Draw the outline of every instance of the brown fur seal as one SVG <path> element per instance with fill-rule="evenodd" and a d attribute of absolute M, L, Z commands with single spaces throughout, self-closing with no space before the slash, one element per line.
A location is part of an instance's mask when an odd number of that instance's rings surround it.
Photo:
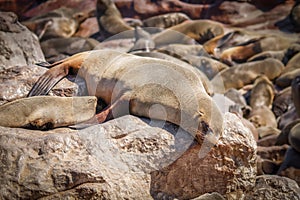
<path fill-rule="evenodd" d="M 144 30 L 140 27 L 136 26 L 135 29 L 134 33 L 135 37 L 135 41 L 134 45 L 129 51 L 129 52 L 138 51 L 144 51 L 149 52 L 155 48 L 155 44 L 152 38 L 151 34 Z"/>
<path fill-rule="evenodd" d="M 194 67 L 200 70 L 195 71 L 200 77 L 204 87 L 207 93 L 211 96 L 213 95 L 213 89 L 211 84 L 207 76 L 203 73 L 201 69 L 200 69 L 196 66 L 194 66 L 186 62 L 185 62 L 179 58 L 174 57 L 163 53 L 157 52 L 137 52 L 132 54 L 137 55 L 139 55 L 137 56 L 156 58 L 161 59 L 173 62 L 179 65 L 188 67 Z"/>
<path fill-rule="evenodd" d="M 211 81 L 213 85 L 215 92 L 220 93 L 225 93 L 228 89 L 232 88 L 239 89 L 248 84 L 253 83 L 257 76 L 261 75 L 265 75 L 268 79 L 272 80 L 279 76 L 284 67 L 280 61 L 270 58 L 263 61 L 258 61 L 241 64 L 231 67 L 222 71 L 214 77 Z"/>
<path fill-rule="evenodd" d="M 284 61 L 283 60 L 285 56 L 285 51 L 283 50 L 279 51 L 265 51 L 257 54 L 251 57 L 246 61 L 249 62 L 261 60 L 263 60 L 267 58 L 272 58 L 276 59 L 280 61 Z"/>
<path fill-rule="evenodd" d="M 143 25 L 146 27 L 155 27 L 164 29 L 167 28 L 177 25 L 185 21 L 190 19 L 186 14 L 182 13 L 174 12 L 176 13 L 170 13 L 159 15 L 145 19 L 144 21 L 143 19 Z"/>
<path fill-rule="evenodd" d="M 288 110 L 291 106 L 292 102 L 291 87 L 288 87 L 286 88 L 275 95 L 272 107 L 272 110 L 276 117 L 278 117 L 282 115 L 283 114 L 288 111 Z"/>
<path fill-rule="evenodd" d="M 292 57 L 288 62 L 285 68 L 282 73 L 282 74 L 287 73 L 300 68 L 300 53 L 298 53 Z"/>
<path fill-rule="evenodd" d="M 272 83 L 265 75 L 261 75 L 255 80 L 254 85 L 251 91 L 250 102 L 250 106 L 253 108 L 264 105 L 270 108 L 272 107 L 272 105 L 275 93 L 274 88 Z"/>
<path fill-rule="evenodd" d="M 169 28 L 157 34 L 153 37 L 156 46 L 160 46 L 177 43 L 180 44 L 189 44 L 191 40 L 192 39 L 201 44 L 219 35 L 223 34 L 224 30 L 223 29 L 223 25 L 217 22 L 216 22 L 209 20 L 189 20 L 175 26 Z"/>
<path fill-rule="evenodd" d="M 295 119 L 297 120 L 291 121 L 287 125 L 283 127 L 281 132 L 277 138 L 275 144 L 276 145 L 281 146 L 279 145 L 289 144 L 289 141 L 288 140 L 291 129 L 297 124 L 300 123 L 300 119 Z"/>
<path fill-rule="evenodd" d="M 42 129 L 46 129 L 64 126 L 68 126 L 83 122 L 90 119 L 95 115 L 97 100 L 96 98 L 91 96 L 83 97 L 60 97 L 42 96 L 37 97 L 23 98 L 5 104 L 0 106 L 0 126 L 11 127 L 21 127 Z"/>
<path fill-rule="evenodd" d="M 105 38 L 107 38 L 124 31 L 133 30 L 133 27 L 130 26 L 126 24 L 116 6 L 112 0 L 97 0 L 96 9 L 97 7 L 97 18 L 100 31 L 101 35 Z"/>
<path fill-rule="evenodd" d="M 292 82 L 292 87 L 291 85 L 292 91 L 292 99 L 298 115 L 299 118 L 300 116 L 300 75 L 296 77 Z"/>
<path fill-rule="evenodd" d="M 297 124 L 290 130 L 289 137 L 288 139 L 291 146 L 300 153 L 300 123 Z"/>
<path fill-rule="evenodd" d="M 266 106 L 262 105 L 264 106 L 255 107 L 255 109 L 252 109 L 252 110 L 248 117 L 247 117 L 249 121 L 253 123 L 256 128 L 263 127 L 263 126 L 277 128 L 277 122 L 275 116 L 271 110 L 271 109 Z"/>
<path fill-rule="evenodd" d="M 81 22 L 82 22 L 92 14 L 88 13 L 80 12 L 74 9 L 62 7 L 52 11 L 32 18 L 29 20 L 22 22 L 27 28 L 33 32 L 38 36 L 41 41 L 46 39 L 59 37 L 68 38 L 74 34 L 78 28 Z"/>
<path fill-rule="evenodd" d="M 190 133 L 201 143 L 205 137 L 212 143 L 215 143 L 218 135 L 222 133 L 223 116 L 217 106 L 206 92 L 200 78 L 195 71 L 197 69 L 178 65 L 174 63 L 160 59 L 141 57 L 129 54 L 120 54 L 119 52 L 98 50 L 77 54 L 65 60 L 53 64 L 52 68 L 42 75 L 28 95 L 31 96 L 44 94 L 48 93 L 51 88 L 64 77 L 69 74 L 76 74 L 85 79 L 89 94 L 100 98 L 110 106 L 100 113 L 96 115 L 98 121 L 102 122 L 112 117 L 116 117 L 130 113 L 134 115 L 148 117 L 168 121 L 178 125 Z"/>
<path fill-rule="evenodd" d="M 300 76 L 300 68 L 296 69 L 295 69 L 280 75 L 276 80 L 275 82 L 276 84 L 277 85 L 283 88 L 290 86 L 291 86 L 292 81 L 298 76 Z"/>

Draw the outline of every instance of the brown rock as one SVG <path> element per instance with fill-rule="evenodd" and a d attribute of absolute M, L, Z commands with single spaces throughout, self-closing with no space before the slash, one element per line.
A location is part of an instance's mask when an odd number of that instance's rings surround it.
<path fill-rule="evenodd" d="M 175 171 L 179 173 L 172 175 L 180 177 L 176 182 L 172 182 L 169 189 L 169 196 L 181 198 L 185 196 L 190 197 L 197 197 L 208 192 L 220 190 L 220 194 L 239 188 L 250 188 L 254 185 L 256 164 L 255 143 L 248 130 L 231 114 L 225 114 L 224 134 L 214 149 L 202 159 L 199 158 L 199 147 L 195 142 L 192 148 L 188 149 L 193 141 L 189 134 L 179 130 L 172 125 L 167 125 L 165 129 L 171 131 L 174 135 L 160 128 L 162 124 L 152 121 L 148 123 L 155 127 L 151 127 L 134 116 L 124 116 L 100 125 L 96 125 L 82 130 L 58 129 L 45 132 L 22 129 L 15 129 L 0 127 L 0 149 L 2 153 L 0 172 L 0 190 L 2 198 L 25 199 L 39 198 L 46 199 L 80 198 L 105 199 L 152 199 L 163 195 L 156 190 L 159 183 L 156 174 L 167 166 L 173 167 L 178 166 Z M 184 189 L 186 193 L 179 195 L 175 192 Z M 195 173 L 201 175 L 195 177 Z M 184 178 L 187 182 L 182 182 Z"/>
<path fill-rule="evenodd" d="M 8 12 L 0 12 L 0 22 L 1 20 L 0 29 L 0 71 L 8 68 L 13 66 L 32 65 L 37 62 L 45 61 L 40 45 L 36 36 L 32 33 L 24 26 L 19 23 L 17 17 L 14 13 Z"/>
<path fill-rule="evenodd" d="M 295 181 L 285 177 L 282 177 L 274 175 L 263 175 L 261 176 L 257 176 L 256 180 L 256 184 L 253 190 L 246 193 L 245 195 L 245 199 L 248 200 L 258 200 L 269 199 L 277 199 L 288 200 L 295 199 L 295 200 L 300 198 L 300 189 L 296 182 Z"/>
<path fill-rule="evenodd" d="M 151 176 L 152 180 L 151 185 L 151 193 L 156 195 L 153 197 L 161 199 L 164 197 L 166 198 L 171 196 L 181 199 L 187 199 L 194 198 L 200 194 L 216 191 L 223 195 L 240 189 L 247 190 L 252 188 L 256 169 L 256 158 L 255 151 L 256 145 L 252 135 L 249 130 L 244 127 L 235 115 L 227 113 L 225 116 L 225 122 L 224 127 L 231 127 L 227 132 L 225 129 L 223 134 L 214 148 L 203 158 L 199 157 L 200 147 L 196 145 L 190 148 L 182 156 L 169 166 L 158 171 L 152 172 Z M 235 159 L 237 155 L 240 159 Z M 233 122 L 235 121 L 239 121 L 238 123 Z"/>

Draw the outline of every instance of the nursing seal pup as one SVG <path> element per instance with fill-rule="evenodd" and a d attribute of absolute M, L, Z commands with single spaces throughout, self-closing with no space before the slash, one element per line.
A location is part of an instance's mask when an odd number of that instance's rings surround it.
<path fill-rule="evenodd" d="M 45 95 L 63 78 L 68 75 L 77 75 L 85 80 L 89 95 L 95 96 L 103 100 L 109 106 L 105 109 L 95 116 L 98 122 L 103 122 L 109 119 L 128 114 L 156 119 L 163 120 L 176 124 L 194 136 L 201 145 L 204 139 L 214 144 L 219 136 L 222 132 L 223 117 L 219 109 L 205 90 L 200 77 L 195 68 L 186 66 L 181 66 L 175 63 L 160 59 L 146 57 L 142 57 L 114 51 L 95 50 L 76 54 L 64 60 L 52 64 L 52 68 L 42 75 L 27 96 Z"/>

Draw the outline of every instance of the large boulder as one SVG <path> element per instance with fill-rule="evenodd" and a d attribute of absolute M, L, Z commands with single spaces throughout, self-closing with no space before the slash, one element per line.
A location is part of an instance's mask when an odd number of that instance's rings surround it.
<path fill-rule="evenodd" d="M 214 148 L 203 158 L 199 158 L 200 146 L 192 140 L 189 134 L 167 123 L 164 129 L 160 128 L 162 124 L 153 120 L 142 120 L 133 116 L 125 116 L 105 123 L 80 130 L 73 130 L 66 128 L 60 128 L 45 132 L 22 129 L 16 129 L 0 127 L 0 150 L 1 154 L 0 181 L 0 193 L 2 199 L 61 199 L 65 198 L 88 199 L 161 199 L 167 197 L 175 197 L 179 199 L 196 198 L 203 194 L 218 191 L 221 195 L 238 190 L 249 190 L 254 186 L 256 174 L 256 145 L 251 133 L 234 114 L 226 113 L 224 123 L 224 133 Z"/>
<path fill-rule="evenodd" d="M 8 68 L 14 66 L 32 65 L 35 63 L 45 61 L 44 56 L 42 51 L 37 37 L 24 26 L 19 23 L 17 17 L 14 13 L 10 12 L 0 12 L 0 47 L 1 45 L 0 52 L 0 71 Z"/>

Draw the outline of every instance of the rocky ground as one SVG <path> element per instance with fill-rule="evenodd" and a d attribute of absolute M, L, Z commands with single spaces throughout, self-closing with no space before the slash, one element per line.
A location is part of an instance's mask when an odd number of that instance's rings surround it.
<path fill-rule="evenodd" d="M 261 1 L 251 0 L 247 1 L 171 0 L 115 0 L 114 2 L 124 21 L 132 30 L 131 34 L 123 33 L 108 38 L 98 26 L 96 8 L 97 0 L 57 1 L 35 1 L 23 0 L 19 1 L 0 2 L 0 85 L 0 114 L 7 103 L 26 98 L 27 94 L 39 77 L 47 71 L 47 67 L 39 66 L 35 63 L 52 63 L 80 52 L 96 49 L 112 49 L 124 52 L 133 51 L 137 44 L 133 31 L 136 24 L 148 32 L 142 32 L 142 39 L 146 39 L 151 45 L 145 50 L 163 54 L 163 58 L 192 65 L 204 73 L 208 92 L 217 103 L 224 114 L 223 132 L 216 144 L 210 151 L 206 151 L 185 131 L 172 124 L 130 115 L 122 116 L 104 123 L 82 128 L 62 127 L 42 131 L 19 127 L 15 128 L 0 126 L 0 199 L 260 199 L 300 199 L 300 126 L 300 91 L 297 85 L 300 64 L 300 3 L 293 0 Z M 50 96 L 69 97 L 78 94 L 85 95 L 84 89 L 66 78 L 51 89 Z M 200 19 L 206 19 L 199 24 L 205 31 L 198 36 L 177 28 L 177 24 L 188 23 Z M 209 28 L 212 22 L 218 22 L 222 32 L 216 36 Z M 168 20 L 168 17 L 152 18 L 163 14 L 177 12 L 176 20 Z M 181 30 L 183 34 L 187 34 L 188 38 L 176 38 L 169 30 Z M 103 105 L 98 101 L 97 111 L 103 109 Z M 65 26 L 53 26 L 58 24 Z"/>

